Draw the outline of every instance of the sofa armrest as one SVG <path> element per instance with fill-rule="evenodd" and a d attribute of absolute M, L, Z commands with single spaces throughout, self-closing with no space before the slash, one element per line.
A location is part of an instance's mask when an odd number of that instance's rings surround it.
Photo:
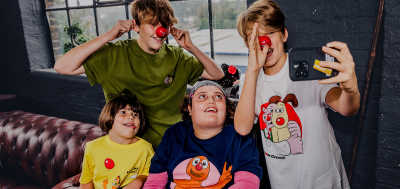
<path fill-rule="evenodd" d="M 81 173 L 80 175 L 80 173 L 67 179 L 62 181 L 53 187 L 51 188 L 54 189 L 79 189 L 80 184 L 79 181 Z"/>

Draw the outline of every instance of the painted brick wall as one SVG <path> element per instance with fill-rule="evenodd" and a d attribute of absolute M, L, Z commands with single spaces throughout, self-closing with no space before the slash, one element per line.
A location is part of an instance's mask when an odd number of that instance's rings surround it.
<path fill-rule="evenodd" d="M 397 119 L 400 115 L 398 108 L 400 104 L 400 69 L 399 65 L 400 53 L 400 1 L 396 0 L 386 0 L 385 3 L 384 34 L 383 59 L 383 69 L 381 89 L 381 94 L 379 110 L 380 114 L 378 118 L 377 154 L 376 159 L 376 188 L 388 188 L 392 189 L 396 188 L 400 188 L 400 144 L 399 140 L 400 130 L 399 131 L 400 124 Z"/>

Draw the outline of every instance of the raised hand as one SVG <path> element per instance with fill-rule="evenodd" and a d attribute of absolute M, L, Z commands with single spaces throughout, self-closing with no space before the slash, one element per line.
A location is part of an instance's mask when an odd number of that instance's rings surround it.
<path fill-rule="evenodd" d="M 171 27 L 170 31 L 171 35 L 175 38 L 176 42 L 183 48 L 191 52 L 192 48 L 193 48 L 193 44 L 190 37 L 189 32 L 186 30 L 181 30 L 175 27 Z"/>
<path fill-rule="evenodd" d="M 339 83 L 341 88 L 345 91 L 349 93 L 353 93 L 358 91 L 357 78 L 355 72 L 355 64 L 352 56 L 346 43 L 336 41 L 330 42 L 325 46 L 322 49 L 324 52 L 336 58 L 337 62 L 332 62 L 322 61 L 321 64 L 322 67 L 330 68 L 338 71 L 338 75 L 334 77 L 328 79 L 320 80 L 319 83 L 324 84 Z"/>
<path fill-rule="evenodd" d="M 128 32 L 133 29 L 134 29 L 135 25 L 136 25 L 134 20 L 118 20 L 118 21 L 113 27 L 109 32 L 108 30 L 109 41 L 111 41 L 118 38 L 123 35 L 123 34 Z"/>
<path fill-rule="evenodd" d="M 266 62 L 266 59 L 268 51 L 270 47 L 266 44 L 262 50 L 261 49 L 258 38 L 258 23 L 253 24 L 253 29 L 250 37 L 248 42 L 249 48 L 248 68 L 252 71 L 256 71 L 258 73 L 259 70 L 263 67 Z"/>

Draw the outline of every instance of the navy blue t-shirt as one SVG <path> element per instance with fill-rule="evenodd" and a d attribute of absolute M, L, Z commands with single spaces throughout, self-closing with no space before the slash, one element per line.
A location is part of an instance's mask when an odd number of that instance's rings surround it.
<path fill-rule="evenodd" d="M 261 179 L 262 174 L 262 170 L 259 164 L 259 157 L 255 142 L 251 136 L 241 136 L 235 132 L 233 125 L 224 126 L 223 130 L 215 136 L 209 139 L 205 140 L 198 139 L 194 134 L 193 126 L 191 121 L 182 121 L 169 128 L 165 133 L 159 146 L 151 162 L 150 173 L 161 173 L 167 171 L 168 175 L 168 182 L 165 188 L 174 188 L 175 185 L 188 187 L 215 186 L 219 188 L 226 188 L 234 183 L 234 173 L 240 171 L 247 171 L 256 175 Z"/>

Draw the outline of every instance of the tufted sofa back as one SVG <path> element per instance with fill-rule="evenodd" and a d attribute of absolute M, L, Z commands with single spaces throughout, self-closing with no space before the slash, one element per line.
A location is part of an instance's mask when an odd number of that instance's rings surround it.
<path fill-rule="evenodd" d="M 85 143 L 105 134 L 97 125 L 89 124 L 35 114 L 19 111 L 13 111 L 11 112 L 0 112 L 0 167 L 1 177 L 6 177 L 16 180 L 16 183 L 31 183 L 44 188 L 48 188 L 67 178 L 78 174 L 81 170 L 81 165 Z"/>

